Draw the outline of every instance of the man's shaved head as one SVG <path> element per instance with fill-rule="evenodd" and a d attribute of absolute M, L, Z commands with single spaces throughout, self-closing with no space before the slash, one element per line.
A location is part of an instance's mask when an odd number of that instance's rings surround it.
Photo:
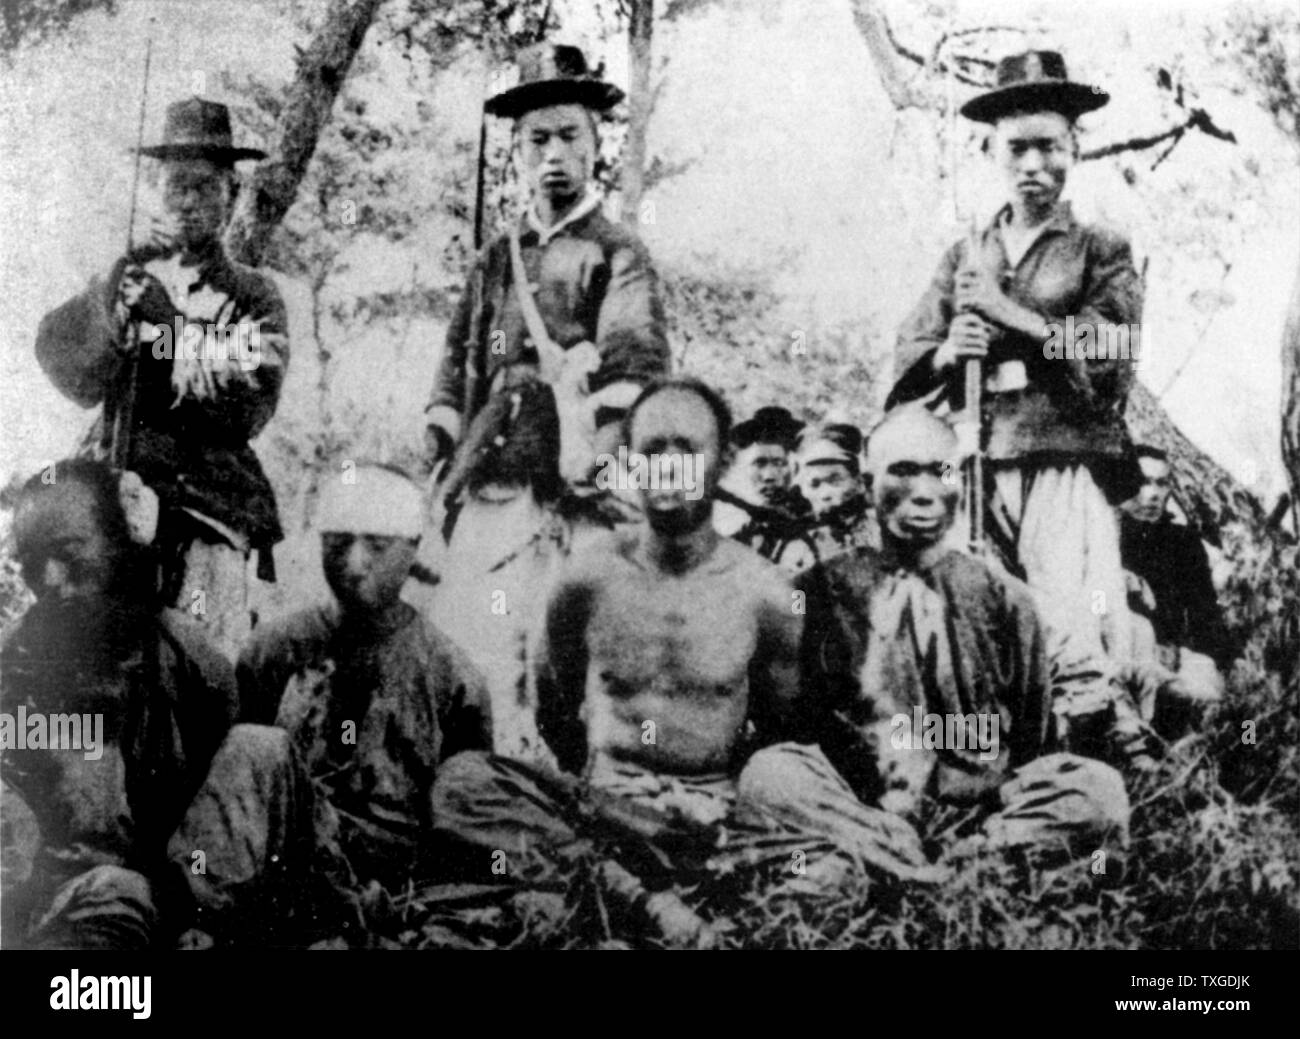
<path fill-rule="evenodd" d="M 890 413 L 872 432 L 867 447 L 867 469 L 873 476 L 894 461 L 903 460 L 926 463 L 953 461 L 957 454 L 957 437 L 947 424 L 926 410 L 919 408 L 902 408 Z"/>
<path fill-rule="evenodd" d="M 85 459 L 66 460 L 32 478 L 19 494 L 14 521 L 15 550 L 25 581 L 37 599 L 22 619 L 23 641 L 37 656 L 41 682 L 61 704 L 81 703 L 80 710 L 93 709 L 83 705 L 80 674 L 125 659 L 138 645 L 147 617 L 155 608 L 156 579 L 153 556 L 132 541 L 126 515 L 119 497 L 118 474 L 102 463 Z"/>
<path fill-rule="evenodd" d="M 29 479 L 20 493 L 14 520 L 15 551 L 27 584 L 38 598 L 52 596 L 64 599 L 80 598 L 119 597 L 141 591 L 136 566 L 138 552 L 131 543 L 126 517 L 118 497 L 118 478 L 105 464 L 87 459 L 68 459 Z"/>
<path fill-rule="evenodd" d="M 721 394 L 702 380 L 688 376 L 672 376 L 661 378 L 652 382 L 645 387 L 631 405 L 624 419 L 623 439 L 630 439 L 632 421 L 637 411 L 648 401 L 659 394 L 673 389 L 693 393 L 701 398 L 713 414 L 717 426 L 719 446 L 726 446 L 731 434 L 733 421 L 731 409 Z"/>
<path fill-rule="evenodd" d="M 690 456 L 696 486 L 692 490 L 671 480 L 669 486 L 641 489 L 641 500 L 651 529 L 664 535 L 681 535 L 710 524 L 713 493 L 726 459 L 726 439 L 730 424 L 730 412 L 722 396 L 702 382 L 687 378 L 670 378 L 645 388 L 629 410 L 626 421 L 627 439 L 633 455 L 684 458 Z"/>
<path fill-rule="evenodd" d="M 883 537 L 897 546 L 920 549 L 939 543 L 952 523 L 960 488 L 957 476 L 959 465 L 956 436 L 946 423 L 921 408 L 904 408 L 890 414 L 872 433 L 867 446 L 867 465 Z"/>

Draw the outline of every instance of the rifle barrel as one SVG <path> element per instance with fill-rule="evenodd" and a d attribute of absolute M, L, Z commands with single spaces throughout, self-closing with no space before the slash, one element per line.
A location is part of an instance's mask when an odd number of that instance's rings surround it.
<path fill-rule="evenodd" d="M 131 344 L 127 362 L 128 366 L 124 394 L 115 406 L 111 433 L 110 464 L 115 468 L 124 470 L 130 467 L 130 447 L 134 422 L 134 412 L 139 383 L 140 347 L 138 341 L 138 324 L 128 321 L 123 333 Z M 145 119 L 146 115 L 153 39 L 151 34 L 146 42 L 146 51 L 137 132 L 132 188 L 125 255 L 130 258 L 134 251 L 134 227 L 137 205 Z"/>

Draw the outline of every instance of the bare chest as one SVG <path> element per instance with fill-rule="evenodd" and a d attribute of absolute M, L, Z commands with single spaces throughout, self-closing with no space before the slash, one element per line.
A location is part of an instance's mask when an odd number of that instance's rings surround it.
<path fill-rule="evenodd" d="M 661 581 L 631 580 L 600 599 L 588 630 L 588 650 L 609 692 L 683 692 L 712 689 L 722 694 L 742 687 L 757 646 L 757 611 L 744 589 L 724 581 L 711 584 L 700 579 Z"/>

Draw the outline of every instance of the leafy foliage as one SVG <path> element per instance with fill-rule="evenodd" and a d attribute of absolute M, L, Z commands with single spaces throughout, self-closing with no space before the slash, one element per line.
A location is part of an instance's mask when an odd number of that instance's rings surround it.
<path fill-rule="evenodd" d="M 0 8 L 0 51 L 9 54 L 22 45 L 38 45 L 53 35 L 64 31 L 84 14 L 98 9 L 111 14 L 117 10 L 118 0 L 4 0 Z"/>

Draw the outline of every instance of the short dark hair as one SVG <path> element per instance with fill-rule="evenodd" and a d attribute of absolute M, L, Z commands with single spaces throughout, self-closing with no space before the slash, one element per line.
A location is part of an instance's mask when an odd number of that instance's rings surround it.
<path fill-rule="evenodd" d="M 584 109 L 598 152 L 601 145 L 601 137 L 600 126 L 606 121 L 605 114 L 597 111 L 585 105 L 580 105 Z M 518 143 L 520 136 L 520 125 L 522 120 L 528 113 L 527 111 L 521 113 L 512 120 L 511 129 L 511 143 L 513 148 Z"/>
<path fill-rule="evenodd" d="M 1058 109 L 1047 105 L 1035 107 L 1031 105 L 1026 107 L 1006 112 L 1000 115 L 983 136 L 980 149 L 983 154 L 987 155 L 991 154 L 997 124 L 1005 119 L 1044 112 L 1048 112 L 1060 115 L 1066 119 L 1073 147 L 1075 160 L 1079 158 L 1080 149 L 1078 137 L 1079 129 L 1077 116 L 1062 112 Z"/>
<path fill-rule="evenodd" d="M 1150 458 L 1168 464 L 1170 460 L 1166 451 L 1153 445 L 1147 444 L 1138 444 L 1135 449 L 1136 455 L 1139 459 L 1144 458 Z"/>
<path fill-rule="evenodd" d="M 105 535 L 114 544 L 131 544 L 130 532 L 119 494 L 119 476 L 106 463 L 92 459 L 79 457 L 61 460 L 30 477 L 19 492 L 18 506 L 48 491 L 49 487 L 68 482 L 78 483 L 90 491 L 96 512 Z"/>
<path fill-rule="evenodd" d="M 733 421 L 731 409 L 721 393 L 700 379 L 689 376 L 673 376 L 659 379 L 647 385 L 630 406 L 623 419 L 623 439 L 630 442 L 632 425 L 635 414 L 648 400 L 665 391 L 676 390 L 692 393 L 701 398 L 713 414 L 718 432 L 719 449 L 725 449 L 728 443 Z"/>

